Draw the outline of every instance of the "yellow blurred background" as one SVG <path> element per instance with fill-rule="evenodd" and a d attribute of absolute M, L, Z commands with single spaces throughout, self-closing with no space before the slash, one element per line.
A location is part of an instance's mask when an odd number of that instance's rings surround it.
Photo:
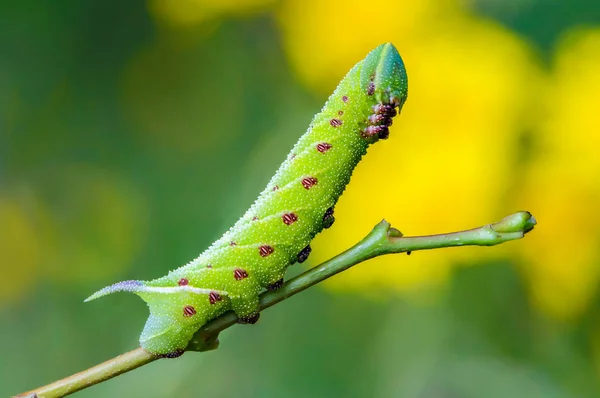
<path fill-rule="evenodd" d="M 0 392 L 3 396 L 46 383 L 135 347 L 147 311 L 137 298 L 117 296 L 84 306 L 82 300 L 90 293 L 117 280 L 155 278 L 193 258 L 231 225 L 249 206 L 347 70 L 381 42 L 394 42 L 402 56 L 409 76 L 409 98 L 388 139 L 370 149 L 336 208 L 336 224 L 315 240 L 309 266 L 332 257 L 357 242 L 383 217 L 408 236 L 477 227 L 519 210 L 532 211 L 539 224 L 524 240 L 492 248 L 461 248 L 375 258 L 267 312 L 255 328 L 237 327 L 225 333 L 219 351 L 157 363 L 80 394 L 84 396 L 260 396 L 547 397 L 600 396 L 600 205 L 600 101 L 600 5 L 582 0 L 561 3 L 548 0 L 416 0 L 393 2 L 345 0 L 171 0 L 35 3 L 31 0 L 0 5 L 0 295 Z"/>

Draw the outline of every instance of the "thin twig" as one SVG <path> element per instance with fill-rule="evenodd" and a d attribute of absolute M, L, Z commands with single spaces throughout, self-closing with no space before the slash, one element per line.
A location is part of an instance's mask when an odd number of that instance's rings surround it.
<path fill-rule="evenodd" d="M 291 279 L 278 290 L 262 293 L 260 297 L 260 307 L 261 311 L 274 305 L 332 276 L 368 259 L 387 254 L 401 253 L 439 248 L 473 245 L 482 246 L 490 246 L 521 238 L 535 226 L 536 222 L 529 212 L 518 212 L 496 223 L 469 230 L 445 234 L 416 237 L 403 237 L 401 233 L 384 220 L 375 226 L 367 236 L 351 248 L 327 261 Z M 141 348 L 134 350 L 86 370 L 42 387 L 17 395 L 17 397 L 32 397 L 47 398 L 62 397 L 104 381 L 149 363 L 160 358 L 148 353 Z M 237 318 L 233 312 L 228 312 L 203 326 L 194 336 L 185 351 L 205 351 L 217 348 L 219 333 L 237 323 Z"/>

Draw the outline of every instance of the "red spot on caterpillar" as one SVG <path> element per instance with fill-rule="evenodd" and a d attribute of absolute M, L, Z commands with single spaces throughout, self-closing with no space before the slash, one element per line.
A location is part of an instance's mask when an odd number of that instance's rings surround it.
<path fill-rule="evenodd" d="M 345 95 L 343 96 L 342 97 L 343 102 L 345 102 L 345 104 L 348 100 L 348 96 Z"/>
<path fill-rule="evenodd" d="M 259 218 L 256 216 L 255 215 L 252 219 L 252 221 L 257 221 Z"/>
<path fill-rule="evenodd" d="M 238 319 L 238 323 L 245 324 L 254 324 L 259 320 L 260 314 L 261 313 L 257 313 L 251 315 L 239 317 Z"/>
<path fill-rule="evenodd" d="M 290 225 L 298 220 L 298 217 L 293 213 L 287 213 L 282 216 L 283 221 L 286 225 Z"/>
<path fill-rule="evenodd" d="M 297 258 L 298 263 L 302 263 L 307 260 L 312 250 L 311 246 L 309 245 L 308 245 L 298 253 Z"/>
<path fill-rule="evenodd" d="M 279 279 L 279 280 L 271 284 L 270 283 L 267 287 L 266 286 L 267 290 L 272 291 L 277 290 L 282 287 L 284 282 L 283 279 Z"/>
<path fill-rule="evenodd" d="M 375 90 L 375 84 L 372 82 L 370 82 L 368 87 L 367 94 L 370 96 L 374 94 Z"/>
<path fill-rule="evenodd" d="M 205 267 L 208 269 L 212 269 L 214 267 L 210 264 L 209 264 Z"/>
<path fill-rule="evenodd" d="M 341 115 L 339 116 L 343 115 L 344 112 L 341 110 L 339 110 L 338 113 L 338 115 Z"/>
<path fill-rule="evenodd" d="M 213 305 L 217 302 L 222 300 L 222 298 L 218 293 L 213 291 L 214 292 L 210 292 L 208 296 L 210 304 Z"/>
<path fill-rule="evenodd" d="M 302 179 L 302 184 L 306 190 L 310 189 L 310 188 L 318 183 L 318 181 L 316 178 L 312 177 L 306 177 Z"/>
<path fill-rule="evenodd" d="M 230 244 L 230 246 L 237 246 L 237 243 L 235 241 L 231 241 Z"/>
<path fill-rule="evenodd" d="M 343 121 L 339 119 L 334 118 L 330 120 L 330 122 L 331 126 L 336 127 L 338 127 L 342 125 Z"/>
<path fill-rule="evenodd" d="M 178 285 L 180 286 L 184 286 L 188 285 L 189 282 L 188 279 L 184 278 L 182 278 L 178 281 Z"/>
<path fill-rule="evenodd" d="M 272 189 L 272 191 L 275 191 L 279 189 L 278 185 L 275 185 Z"/>
<path fill-rule="evenodd" d="M 319 152 L 324 153 L 331 149 L 332 147 L 332 145 L 328 143 L 320 143 L 316 145 L 316 148 Z"/>
<path fill-rule="evenodd" d="M 190 317 L 196 314 L 196 311 L 194 307 L 189 305 L 186 305 L 183 309 L 183 316 L 186 317 Z"/>
<path fill-rule="evenodd" d="M 262 257 L 266 257 L 272 253 L 273 253 L 274 250 L 273 247 L 267 245 L 263 245 L 259 247 L 259 253 Z"/>
<path fill-rule="evenodd" d="M 291 155 L 290 158 L 290 159 L 294 159 L 297 155 L 295 153 Z"/>
<path fill-rule="evenodd" d="M 234 273 L 234 278 L 238 281 L 248 277 L 248 272 L 240 268 L 238 268 L 234 270 L 233 275 Z"/>

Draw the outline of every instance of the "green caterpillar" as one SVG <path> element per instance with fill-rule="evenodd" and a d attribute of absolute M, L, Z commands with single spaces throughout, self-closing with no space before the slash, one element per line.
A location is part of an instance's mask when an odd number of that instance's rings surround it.
<path fill-rule="evenodd" d="M 403 62 L 395 47 L 390 42 L 373 50 L 349 72 L 339 85 L 256 201 L 236 224 L 196 259 L 161 278 L 150 281 L 124 281 L 105 288 L 90 296 L 87 301 L 118 291 L 132 292 L 140 296 L 149 306 L 150 314 L 140 338 L 141 346 L 150 353 L 171 357 L 181 355 L 195 332 L 208 321 L 232 309 L 242 323 L 255 323 L 259 316 L 259 293 L 264 289 L 274 290 L 282 286 L 284 274 L 289 265 L 306 260 L 311 251 L 310 243 L 316 234 L 331 226 L 334 220 L 333 208 L 349 181 L 354 168 L 371 144 L 387 137 L 397 108 L 401 109 L 407 97 L 407 76 Z"/>

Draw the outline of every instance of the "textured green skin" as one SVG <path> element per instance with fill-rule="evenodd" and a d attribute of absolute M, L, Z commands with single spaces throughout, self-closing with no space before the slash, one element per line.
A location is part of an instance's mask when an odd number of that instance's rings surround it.
<path fill-rule="evenodd" d="M 403 63 L 395 47 L 389 43 L 376 48 L 347 74 L 291 152 L 254 204 L 235 225 L 196 259 L 161 278 L 149 282 L 128 281 L 113 285 L 94 294 L 89 300 L 117 291 L 130 291 L 137 294 L 148 303 L 151 313 L 140 338 L 141 346 L 151 353 L 164 354 L 182 352 L 193 335 L 203 324 L 229 310 L 243 318 L 259 314 L 259 293 L 268 286 L 282 279 L 287 267 L 295 262 L 298 254 L 323 228 L 323 217 L 327 209 L 333 207 L 349 182 L 353 170 L 370 145 L 378 139 L 377 135 L 366 138 L 363 133 L 375 105 L 392 103 L 401 108 L 407 96 L 407 78 Z M 211 304 L 208 294 L 180 290 L 178 282 L 183 278 L 187 279 L 189 286 L 221 292 L 221 300 Z M 288 225 L 283 222 L 282 215 L 293 212 L 298 220 Z M 317 178 L 317 183 L 307 189 L 301 181 L 308 177 Z M 235 269 L 243 269 L 249 276 L 239 280 L 234 277 Z M 261 245 L 269 245 L 274 250 L 265 257 L 260 254 Z M 315 146 L 320 143 L 328 143 L 332 148 L 321 153 Z M 152 287 L 172 287 L 168 293 L 151 291 Z M 196 314 L 184 316 L 184 306 L 192 306 Z"/>

